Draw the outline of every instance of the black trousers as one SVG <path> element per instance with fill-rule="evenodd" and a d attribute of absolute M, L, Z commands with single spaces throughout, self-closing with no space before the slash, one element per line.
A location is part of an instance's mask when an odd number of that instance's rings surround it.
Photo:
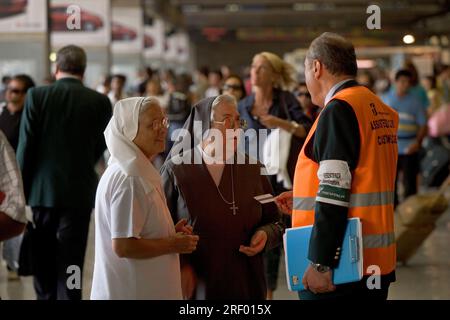
<path fill-rule="evenodd" d="M 394 203 L 396 207 L 399 203 L 399 198 L 397 184 L 399 173 L 401 171 L 403 175 L 402 184 L 404 188 L 404 197 L 405 199 L 409 196 L 413 195 L 417 193 L 417 176 L 420 170 L 420 166 L 419 153 L 408 155 L 399 155 L 398 159 L 397 168 L 397 174 L 395 188 L 395 198 Z"/>
<path fill-rule="evenodd" d="M 54 208 L 32 207 L 35 226 L 35 235 L 33 238 L 33 260 L 34 286 L 38 300 L 81 300 L 81 287 L 74 286 L 73 276 L 80 276 L 79 282 L 82 283 L 82 275 L 90 221 L 91 208 L 80 209 L 68 208 Z M 73 270 L 79 270 L 79 273 Z M 70 283 L 68 286 L 68 279 Z"/>

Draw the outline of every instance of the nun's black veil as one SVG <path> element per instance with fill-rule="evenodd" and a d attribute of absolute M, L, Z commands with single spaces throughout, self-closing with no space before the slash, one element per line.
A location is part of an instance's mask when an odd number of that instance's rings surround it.
<path fill-rule="evenodd" d="M 164 166 L 175 156 L 182 156 L 182 153 L 180 151 L 180 145 L 181 143 L 185 144 L 186 135 L 190 134 L 190 144 L 188 149 L 184 148 L 183 151 L 193 150 L 203 139 L 204 134 L 211 126 L 211 111 L 213 102 L 216 97 L 209 97 L 201 100 L 192 107 L 190 114 L 183 127 L 180 133 L 177 137 L 165 161 Z M 195 152 L 192 152 L 192 156 L 194 156 Z"/>

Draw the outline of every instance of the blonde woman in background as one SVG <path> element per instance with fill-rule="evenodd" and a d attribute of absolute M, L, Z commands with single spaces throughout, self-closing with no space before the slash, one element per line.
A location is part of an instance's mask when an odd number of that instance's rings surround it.
<path fill-rule="evenodd" d="M 300 105 L 295 96 L 289 91 L 295 84 L 293 67 L 274 53 L 266 52 L 260 52 L 253 57 L 250 74 L 253 93 L 239 102 L 239 112 L 242 119 L 247 121 L 247 130 L 252 129 L 256 130 L 256 134 L 248 133 L 250 145 L 255 143 L 258 147 L 258 158 L 261 153 L 259 148 L 263 146 L 264 142 L 258 133 L 260 129 L 274 129 L 279 128 L 289 132 L 299 139 L 293 139 L 291 146 L 287 167 L 288 171 L 293 173 L 295 169 L 295 164 L 303 142 L 312 124 L 310 119 L 304 114 Z M 272 299 L 273 292 L 277 286 L 278 271 L 281 247 L 279 247 L 266 254 L 267 299 Z M 286 191 L 282 182 L 277 182 L 277 175 L 268 175 L 269 179 L 276 195 Z M 284 223 L 290 225 L 289 217 L 285 215 Z M 245 151 L 249 151 L 247 144 Z"/>

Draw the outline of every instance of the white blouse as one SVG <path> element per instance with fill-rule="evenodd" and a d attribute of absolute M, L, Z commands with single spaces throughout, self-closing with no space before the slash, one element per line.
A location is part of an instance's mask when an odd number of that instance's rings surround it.
<path fill-rule="evenodd" d="M 154 239 L 168 237 L 175 234 L 174 224 L 167 206 L 161 183 L 152 185 L 142 183 L 141 178 L 125 175 L 116 163 L 107 168 L 99 183 L 96 196 L 95 221 L 95 260 L 91 299 L 182 299 L 179 259 L 179 254 L 169 254 L 149 259 L 139 259 L 119 258 L 112 249 L 112 239 L 123 238 L 132 238 Z M 161 182 L 157 170 L 152 170 L 156 176 L 152 180 Z"/>

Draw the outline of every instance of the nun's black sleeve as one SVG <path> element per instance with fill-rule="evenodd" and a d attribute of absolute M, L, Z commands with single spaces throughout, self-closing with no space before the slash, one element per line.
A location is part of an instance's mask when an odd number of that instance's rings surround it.
<path fill-rule="evenodd" d="M 186 205 L 186 204 L 177 185 L 175 176 L 169 162 L 163 165 L 160 172 L 162 180 L 163 187 L 165 194 L 168 208 L 171 214 L 173 220 L 175 224 L 182 218 L 186 218 L 189 224 L 191 223 Z"/>

